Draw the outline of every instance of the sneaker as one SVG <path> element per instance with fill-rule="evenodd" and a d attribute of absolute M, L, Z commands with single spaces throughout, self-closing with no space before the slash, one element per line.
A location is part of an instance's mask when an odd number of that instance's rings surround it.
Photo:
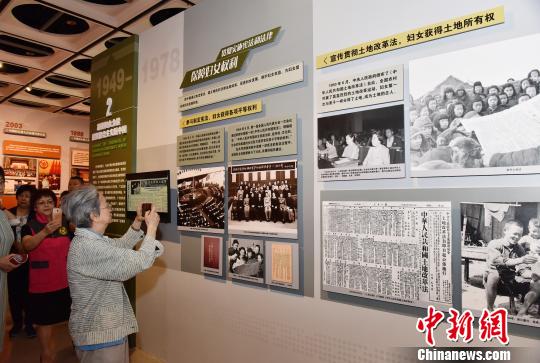
<path fill-rule="evenodd" d="M 33 338 L 34 338 L 38 335 L 33 327 L 28 327 L 26 328 L 25 329 L 26 337 L 30 339 Z"/>

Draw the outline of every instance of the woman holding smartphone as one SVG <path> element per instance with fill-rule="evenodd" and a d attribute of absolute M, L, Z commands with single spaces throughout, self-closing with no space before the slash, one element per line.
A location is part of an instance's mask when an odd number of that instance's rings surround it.
<path fill-rule="evenodd" d="M 62 212 L 56 207 L 57 197 L 53 192 L 47 189 L 40 189 L 34 195 L 31 202 L 32 213 L 26 225 L 22 227 L 21 234 L 23 247 L 29 254 L 29 312 L 32 321 L 35 325 L 41 348 L 41 363 L 53 363 L 55 358 L 54 345 L 52 333 L 54 325 L 69 320 L 71 301 L 67 277 L 67 257 L 70 244 L 72 238 L 67 221 L 62 218 Z"/>
<path fill-rule="evenodd" d="M 69 193 L 61 204 L 67 217 L 76 227 L 75 234 L 68 255 L 68 276 L 73 302 L 69 325 L 70 333 L 76 348 L 76 354 L 82 363 L 99 363 L 104 362 L 129 363 L 127 336 L 138 331 L 137 322 L 123 284 L 127 280 L 153 265 L 155 259 L 163 253 L 163 246 L 156 239 L 156 234 L 159 223 L 159 217 L 154 206 L 143 214 L 141 206 L 137 208 L 137 216 L 124 235 L 114 240 L 104 235 L 108 226 L 112 221 L 113 211 L 105 198 L 93 185 L 87 185 Z M 141 229 L 141 225 L 144 220 L 147 226 L 146 235 Z M 142 239 L 141 245 L 136 251 L 132 248 Z"/>

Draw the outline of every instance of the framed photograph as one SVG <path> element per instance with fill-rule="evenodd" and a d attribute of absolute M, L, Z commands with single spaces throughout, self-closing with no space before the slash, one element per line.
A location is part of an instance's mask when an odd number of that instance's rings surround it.
<path fill-rule="evenodd" d="M 160 217 L 160 222 L 169 223 L 171 219 L 170 206 L 170 170 L 155 171 L 138 173 L 132 173 L 126 174 L 126 182 L 125 191 L 126 199 L 125 203 L 126 207 L 126 215 L 130 218 L 136 217 L 138 205 L 142 205 L 144 210 L 144 204 L 152 204 L 155 208 Z"/>
<path fill-rule="evenodd" d="M 509 202 L 461 202 L 461 215 L 462 275 L 463 279 L 462 296 L 462 309 L 469 309 L 479 316 L 484 308 L 491 309 L 501 307 L 508 311 L 508 322 L 540 327 L 540 217 L 540 202 L 521 202 L 511 201 Z"/>
<path fill-rule="evenodd" d="M 229 181 L 228 186 L 229 191 L 228 212 L 228 229 L 230 234 L 236 234 L 262 236 L 271 236 L 297 239 L 297 225 L 298 197 L 296 161 L 284 161 L 282 162 L 272 162 L 261 164 L 246 164 L 229 167 L 228 172 Z"/>
<path fill-rule="evenodd" d="M 177 220 L 178 230 L 191 231 L 204 231 L 218 233 L 223 233 L 225 218 L 224 199 L 225 167 L 215 167 L 213 168 L 191 169 L 178 169 L 177 178 L 178 197 L 177 206 L 178 211 Z"/>
<path fill-rule="evenodd" d="M 528 36 L 484 45 L 411 61 L 409 67 L 411 107 L 409 116 L 410 134 L 411 174 L 414 177 L 435 176 L 514 174 L 540 173 L 540 99 L 537 95 L 540 83 L 540 51 L 531 45 L 540 42 L 540 33 Z M 516 54 L 527 54 L 517 58 Z"/>
<path fill-rule="evenodd" d="M 227 254 L 228 268 L 228 273 L 232 278 L 260 283 L 264 283 L 265 279 L 265 268 L 264 241 L 260 240 L 235 238 L 230 238 Z"/>
<path fill-rule="evenodd" d="M 404 123 L 404 105 L 399 105 L 318 118 L 318 138 L 317 142 L 318 176 L 320 181 L 363 179 L 392 178 L 401 178 L 405 176 Z"/>
<path fill-rule="evenodd" d="M 299 265 L 298 244 L 296 243 L 272 241 L 265 241 L 266 261 L 266 283 L 270 285 L 293 289 L 299 289 Z"/>
<path fill-rule="evenodd" d="M 447 201 L 322 201 L 322 278 L 323 290 L 367 298 L 420 307 L 434 306 L 446 308 L 452 305 L 451 242 L 451 203 Z"/>
<path fill-rule="evenodd" d="M 201 272 L 212 275 L 222 276 L 222 260 L 223 262 L 222 253 L 222 249 L 223 239 L 222 237 L 207 235 L 201 235 Z"/>

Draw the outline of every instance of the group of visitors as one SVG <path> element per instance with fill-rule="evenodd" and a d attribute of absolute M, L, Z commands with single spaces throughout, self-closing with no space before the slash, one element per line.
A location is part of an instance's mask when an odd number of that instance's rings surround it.
<path fill-rule="evenodd" d="M 126 337 L 137 331 L 137 324 L 122 282 L 150 267 L 163 250 L 163 246 L 155 239 L 159 216 L 154 207 L 143 216 L 139 206 L 137 216 L 129 229 L 120 239 L 110 239 L 103 234 L 112 220 L 112 210 L 104 197 L 93 185 L 85 185 L 81 177 L 72 177 L 59 205 L 56 194 L 49 189 L 37 189 L 29 185 L 20 186 L 16 192 L 17 206 L 6 211 L 0 203 L 0 294 L 4 301 L 0 301 L 0 341 L 3 341 L 5 300 L 8 294 L 13 325 L 9 333 L 11 337 L 16 337 L 24 330 L 28 338 L 38 337 L 41 348 L 40 363 L 50 363 L 55 361 L 55 351 L 53 329 L 55 325 L 69 320 L 69 329 L 77 355 L 81 362 L 129 362 Z M 4 170 L 0 166 L 0 195 L 4 193 L 5 181 Z M 144 220 L 147 226 L 146 237 L 140 227 Z M 137 252 L 133 248 L 139 240 L 144 240 Z M 4 293 L 7 281 L 9 294 Z"/>

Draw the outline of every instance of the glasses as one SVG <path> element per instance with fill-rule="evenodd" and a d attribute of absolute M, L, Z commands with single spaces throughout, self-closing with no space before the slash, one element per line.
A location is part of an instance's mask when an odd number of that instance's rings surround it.
<path fill-rule="evenodd" d="M 54 205 L 54 201 L 50 199 L 48 200 L 43 200 L 36 203 L 38 206 L 53 205 Z"/>
<path fill-rule="evenodd" d="M 102 209 L 112 209 L 112 207 L 109 203 L 105 203 L 105 206 L 99 208 Z"/>

